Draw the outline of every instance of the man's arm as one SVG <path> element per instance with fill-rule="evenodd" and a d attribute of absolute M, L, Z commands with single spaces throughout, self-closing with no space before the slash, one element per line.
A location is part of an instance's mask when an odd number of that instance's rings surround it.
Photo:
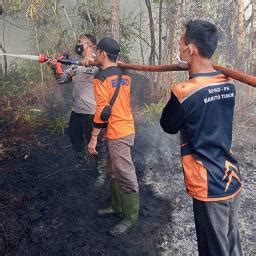
<path fill-rule="evenodd" d="M 109 98 L 107 90 L 106 85 L 99 80 L 98 79 L 94 79 L 93 81 L 95 98 L 96 100 L 96 110 L 93 122 L 94 127 L 92 133 L 91 139 L 88 145 L 88 152 L 91 154 L 97 154 L 96 148 L 97 142 L 97 138 L 100 132 L 101 128 L 105 128 L 107 126 L 107 122 L 102 121 L 100 117 L 101 113 L 105 106 L 109 105 L 108 98 Z"/>
<path fill-rule="evenodd" d="M 173 92 L 171 92 L 171 96 L 168 102 L 164 108 L 161 115 L 160 124 L 163 129 L 166 133 L 172 134 L 176 134 L 180 129 L 183 125 L 183 123 L 185 119 L 185 112 L 181 104 L 178 99 Z"/>
<path fill-rule="evenodd" d="M 63 84 L 68 83 L 72 81 L 72 77 L 76 75 L 78 70 L 78 66 L 73 65 L 67 69 L 61 74 L 56 73 L 54 74 L 56 79 L 57 80 L 59 84 Z"/>
<path fill-rule="evenodd" d="M 87 147 L 88 147 L 88 150 L 89 154 L 94 155 L 99 153 L 96 151 L 97 139 L 97 138 L 99 134 L 101 129 L 97 128 L 94 127 L 91 135 L 91 139 Z"/>
<path fill-rule="evenodd" d="M 64 71 L 63 71 L 61 63 L 57 62 L 57 60 L 55 59 L 52 60 L 47 63 L 50 66 L 54 73 L 54 75 L 59 84 L 63 84 L 68 83 L 72 81 L 72 77 L 76 75 L 78 71 L 78 66 L 74 65 L 72 65 L 67 69 Z"/>

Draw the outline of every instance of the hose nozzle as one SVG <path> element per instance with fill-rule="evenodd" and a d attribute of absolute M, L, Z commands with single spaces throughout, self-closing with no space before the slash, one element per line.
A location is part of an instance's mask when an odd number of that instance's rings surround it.
<path fill-rule="evenodd" d="M 41 53 L 38 55 L 39 59 L 39 63 L 43 63 L 49 60 L 49 59 L 50 58 L 45 55 Z"/>

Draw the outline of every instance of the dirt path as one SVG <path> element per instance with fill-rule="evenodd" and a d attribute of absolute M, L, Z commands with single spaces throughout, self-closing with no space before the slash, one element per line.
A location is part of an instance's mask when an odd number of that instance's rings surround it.
<path fill-rule="evenodd" d="M 135 147 L 133 153 L 140 184 L 141 204 L 140 221 L 135 231 L 119 238 L 113 238 L 107 235 L 107 230 L 120 220 L 116 218 L 100 218 L 95 215 L 96 209 L 106 205 L 109 192 L 108 184 L 101 188 L 94 187 L 95 175 L 94 171 L 76 168 L 68 138 L 47 132 L 34 133 L 39 142 L 38 145 L 29 145 L 29 152 L 20 151 L 13 157 L 1 162 L 0 173 L 0 255 L 40 255 L 44 256 L 71 255 L 123 255 L 132 256 L 140 255 L 144 256 L 167 255 L 196 255 L 196 244 L 190 198 L 186 196 L 180 164 L 179 155 L 178 138 L 168 136 L 162 133 L 156 133 L 156 128 L 145 128 L 139 127 Z M 241 215 L 241 229 L 242 239 L 245 255 L 253 255 L 253 221 L 253 207 L 255 192 L 255 162 L 252 161 L 254 154 L 250 149 L 256 143 L 249 139 L 241 142 L 235 142 L 235 153 L 239 155 L 242 174 L 244 178 L 244 191 L 242 199 Z"/>

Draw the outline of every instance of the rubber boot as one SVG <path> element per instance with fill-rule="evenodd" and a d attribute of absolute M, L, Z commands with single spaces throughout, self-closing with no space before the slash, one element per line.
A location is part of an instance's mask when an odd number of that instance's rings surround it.
<path fill-rule="evenodd" d="M 124 217 L 123 220 L 112 229 L 109 232 L 110 235 L 115 236 L 121 235 L 127 232 L 133 228 L 136 223 L 138 219 L 139 213 L 139 193 L 129 193 L 120 191 L 121 200 Z"/>
<path fill-rule="evenodd" d="M 77 161 L 76 166 L 76 167 L 80 167 L 78 168 L 86 166 L 88 159 L 88 157 L 85 151 L 86 150 L 81 150 L 83 151 L 76 152 Z"/>
<path fill-rule="evenodd" d="M 84 150 L 82 151 L 77 152 L 77 157 L 79 161 L 86 161 L 87 157 L 85 151 Z"/>
<path fill-rule="evenodd" d="M 120 214 L 122 211 L 121 201 L 120 194 L 120 190 L 119 186 L 116 182 L 112 181 L 111 188 L 111 202 L 110 206 L 104 209 L 99 209 L 97 212 L 99 216 L 105 216 L 115 214 Z"/>
<path fill-rule="evenodd" d="M 99 187 L 100 186 L 104 184 L 106 179 L 106 175 L 107 163 L 106 159 L 98 159 L 96 165 L 97 177 L 95 182 L 95 186 Z"/>

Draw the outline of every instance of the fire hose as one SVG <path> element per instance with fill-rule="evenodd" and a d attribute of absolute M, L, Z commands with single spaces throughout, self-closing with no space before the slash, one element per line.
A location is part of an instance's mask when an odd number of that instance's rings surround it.
<path fill-rule="evenodd" d="M 148 65 L 132 64 L 128 64 L 120 62 L 118 62 L 118 66 L 122 68 L 140 71 L 158 72 L 173 71 L 186 71 L 186 69 L 181 68 L 178 64 L 162 65 Z M 215 65 L 213 65 L 214 69 L 221 71 L 224 75 L 233 79 L 249 85 L 253 87 L 256 87 L 256 76 L 249 75 L 243 72 L 229 68 L 224 67 Z"/>
<path fill-rule="evenodd" d="M 122 68 L 127 69 L 138 71 L 156 72 L 179 71 L 186 71 L 186 69 L 181 68 L 178 64 L 162 65 L 151 65 L 133 64 L 129 64 L 121 62 L 117 62 L 117 66 Z M 256 76 L 253 76 L 240 71 L 225 67 L 221 66 L 213 65 L 214 69 L 221 71 L 224 75 L 238 81 L 253 87 L 256 87 Z M 44 63 L 54 58 L 52 58 L 47 56 L 43 54 L 35 55 L 20 55 L 12 54 L 0 53 L 0 57 L 2 55 L 24 58 L 28 59 L 37 60 L 41 63 Z M 58 63 L 59 62 L 65 65 L 73 65 L 86 66 L 84 63 L 76 60 L 68 59 L 68 54 L 64 54 L 56 59 Z M 99 66 L 99 63 L 95 62 L 89 62 L 89 66 Z"/>
<path fill-rule="evenodd" d="M 186 69 L 181 68 L 178 64 L 162 65 L 151 65 L 133 64 L 129 64 L 121 62 L 117 62 L 117 66 L 121 68 L 133 70 L 138 71 L 159 72 L 176 71 L 186 71 Z M 213 65 L 214 69 L 221 71 L 224 75 L 233 79 L 254 87 L 256 87 L 256 76 L 249 75 L 243 72 L 229 68 L 215 65 Z M 63 58 L 64 59 L 56 60 L 63 64 L 70 65 L 72 64 L 77 65 L 85 66 L 82 62 Z M 90 67 L 91 66 L 98 66 L 100 65 L 96 62 L 89 62 Z"/>

